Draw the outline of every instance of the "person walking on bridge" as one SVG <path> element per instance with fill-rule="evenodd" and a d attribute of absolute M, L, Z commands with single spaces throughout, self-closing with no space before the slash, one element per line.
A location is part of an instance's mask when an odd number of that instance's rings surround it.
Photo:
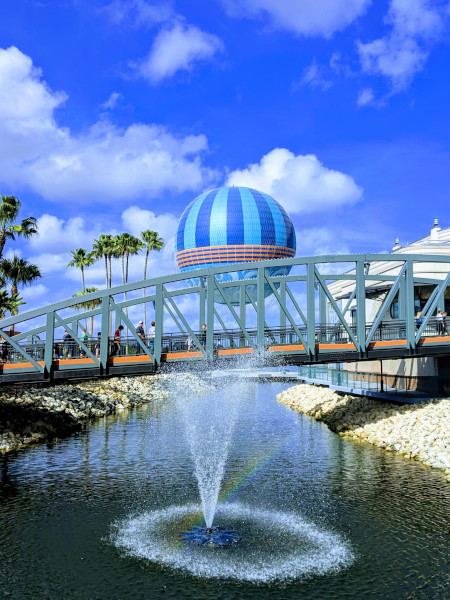
<path fill-rule="evenodd" d="M 124 328 L 121 324 L 115 332 L 113 340 L 113 346 L 111 354 L 112 357 L 117 355 L 120 349 L 121 333 Z"/>
<path fill-rule="evenodd" d="M 145 340 L 145 332 L 143 326 L 143 321 L 139 321 L 138 325 L 136 328 L 136 333 L 137 337 L 143 341 Z M 142 349 L 141 350 L 141 346 L 137 340 L 136 343 L 136 354 L 140 354 Z"/>

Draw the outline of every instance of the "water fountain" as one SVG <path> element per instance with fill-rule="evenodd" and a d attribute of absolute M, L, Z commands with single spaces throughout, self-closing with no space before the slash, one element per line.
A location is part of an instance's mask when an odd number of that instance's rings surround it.
<path fill-rule="evenodd" d="M 180 375 L 170 392 L 175 399 L 192 459 L 202 507 L 195 504 L 173 506 L 136 515 L 118 524 L 114 539 L 115 544 L 127 554 L 176 568 L 200 577 L 215 577 L 257 582 L 265 582 L 327 572 L 349 564 L 353 558 L 349 545 L 338 536 L 320 528 L 296 514 L 260 508 L 239 502 L 218 502 L 228 454 L 232 446 L 233 432 L 239 416 L 241 402 L 250 396 L 248 387 L 253 385 L 245 380 L 223 380 L 214 386 L 197 377 Z"/>

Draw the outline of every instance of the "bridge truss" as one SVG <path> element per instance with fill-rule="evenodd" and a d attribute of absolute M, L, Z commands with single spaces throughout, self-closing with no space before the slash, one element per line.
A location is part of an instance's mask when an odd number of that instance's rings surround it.
<path fill-rule="evenodd" d="M 164 362 L 216 360 L 251 354 L 279 363 L 306 364 L 450 354 L 450 337 L 436 330 L 435 311 L 444 307 L 445 294 L 450 282 L 450 257 L 413 254 L 367 254 L 306 257 L 248 263 L 176 274 L 137 282 L 62 301 L 20 314 L 0 321 L 0 335 L 9 360 L 0 367 L 0 382 L 33 381 L 154 372 Z M 144 303 L 155 322 L 155 340 L 141 339 L 136 333 L 136 324 L 141 318 Z M 430 293 L 422 309 L 423 321 L 417 329 L 415 318 L 415 290 L 416 286 L 428 286 Z M 92 318 L 101 337 L 97 348 L 96 338 L 83 342 L 79 330 Z M 376 290 L 382 290 L 376 313 L 370 321 L 367 317 L 367 299 Z M 113 333 L 121 323 L 126 329 L 117 353 L 112 357 Z M 331 289 L 338 282 L 346 282 L 350 291 L 345 299 L 338 299 Z M 235 276 L 240 271 L 251 271 L 252 279 L 223 281 L 227 275 Z M 399 320 L 385 322 L 394 300 L 399 306 Z M 102 302 L 99 307 L 77 313 L 75 303 L 81 301 L 87 305 Z M 289 276 L 273 275 L 275 268 L 284 266 L 293 267 Z M 378 273 L 376 268 L 381 262 L 389 264 L 388 274 Z M 64 330 L 70 334 L 72 341 L 69 349 L 62 341 Z M 191 351 L 187 353 L 186 340 L 189 336 L 192 341 Z M 350 306 L 356 317 L 349 320 Z M 206 323 L 206 334 L 200 329 Z"/>

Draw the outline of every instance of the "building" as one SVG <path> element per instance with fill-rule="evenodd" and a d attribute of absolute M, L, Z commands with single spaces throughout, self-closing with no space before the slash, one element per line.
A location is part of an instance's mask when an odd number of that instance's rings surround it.
<path fill-rule="evenodd" d="M 425 376 L 450 375 L 450 360 L 446 358 L 422 357 L 408 359 L 383 361 L 382 369 L 385 374 L 411 376 Z M 450 228 L 440 229 L 437 218 L 429 235 L 405 246 L 401 246 L 397 237 L 391 254 L 409 254 L 450 255 Z M 366 288 L 366 319 L 368 324 L 374 321 L 381 305 L 389 293 L 390 283 L 372 281 Z M 420 277 L 444 280 L 448 273 L 448 266 L 443 263 L 423 263 L 417 262 L 414 266 L 414 277 Z M 339 307 L 343 308 L 351 297 L 355 286 L 353 281 L 335 281 L 328 286 Z M 395 260 L 374 262 L 370 263 L 370 275 L 398 275 L 401 267 Z M 434 285 L 415 285 L 414 290 L 415 313 L 422 310 L 433 291 Z M 381 369 L 380 361 L 363 361 L 346 365 L 346 369 L 364 372 L 378 373 Z M 383 323 L 400 322 L 403 317 L 403 309 L 396 297 L 392 303 L 389 310 L 383 319 Z M 356 324 L 356 299 L 350 303 L 346 318 L 350 324 Z M 440 301 L 440 308 L 450 314 L 450 291 L 448 287 L 443 297 Z M 327 316 L 328 322 L 333 322 L 333 309 L 329 303 Z"/>

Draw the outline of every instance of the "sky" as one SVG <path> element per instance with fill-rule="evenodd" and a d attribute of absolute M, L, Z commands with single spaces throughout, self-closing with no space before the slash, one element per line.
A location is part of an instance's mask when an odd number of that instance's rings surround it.
<path fill-rule="evenodd" d="M 0 193 L 18 195 L 23 205 L 21 217 L 34 216 L 39 220 L 40 236 L 32 241 L 7 244 L 6 256 L 18 253 L 41 267 L 42 282 L 22 292 L 29 308 L 64 299 L 81 288 L 80 271 L 66 268 L 72 249 L 91 248 L 92 240 L 102 233 L 158 231 L 166 243 L 162 253 L 150 258 L 148 277 L 177 272 L 172 244 L 177 222 L 187 204 L 204 191 L 226 184 L 247 185 L 273 195 L 289 212 L 297 231 L 297 256 L 329 253 L 390 251 L 397 236 L 404 245 L 428 234 L 436 217 L 442 227 L 450 226 L 447 214 L 450 174 L 450 76 L 450 3 L 446 0 L 200 0 L 161 2 L 137 0 L 3 0 L 0 27 Z M 104 287 L 104 267 L 101 261 L 86 271 L 87 285 Z M 132 260 L 130 279 L 142 279 L 144 256 Z M 115 283 L 120 283 L 120 265 L 116 265 Z"/>

